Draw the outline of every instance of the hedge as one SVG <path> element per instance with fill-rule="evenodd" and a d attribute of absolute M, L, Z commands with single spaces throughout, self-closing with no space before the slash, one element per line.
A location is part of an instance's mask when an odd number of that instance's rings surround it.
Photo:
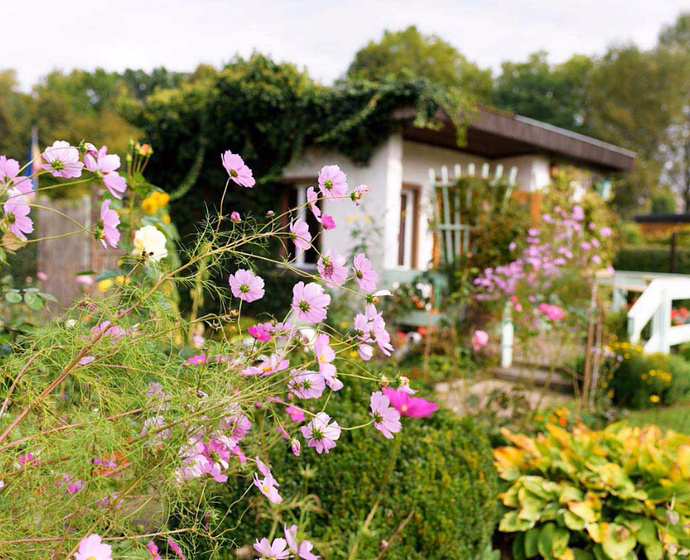
<path fill-rule="evenodd" d="M 489 545 L 496 521 L 497 480 L 488 438 L 469 418 L 459 419 L 449 410 L 439 410 L 431 419 L 405 419 L 399 442 L 388 441 L 372 427 L 352 432 L 343 431 L 337 447 L 327 455 L 318 456 L 304 445 L 300 459 L 287 452 L 287 446 L 276 446 L 270 456 L 273 473 L 281 484 L 280 491 L 286 500 L 298 495 L 307 484 L 310 492 L 318 496 L 321 511 L 309 513 L 310 520 L 305 530 L 324 559 L 346 558 L 360 532 L 357 558 L 376 558 L 384 541 L 394 541 L 385 556 L 387 560 L 424 560 L 459 558 L 470 560 L 480 558 Z M 225 524 L 227 528 L 236 527 L 240 515 L 244 514 L 241 534 L 233 534 L 238 546 L 245 546 L 270 533 L 273 521 L 262 514 L 267 512 L 267 500 L 251 491 L 243 498 L 248 480 L 227 481 L 227 494 L 220 497 L 219 509 L 224 513 L 229 509 Z M 349 426 L 368 422 L 368 392 L 360 389 L 354 383 L 344 388 L 329 404 L 333 416 Z M 379 506 L 368 528 L 361 530 L 383 485 Z M 393 467 L 386 485 L 384 475 L 392 463 Z M 290 514 L 282 513 L 284 522 L 290 522 Z M 409 523 L 400 531 L 400 526 L 409 516 Z M 228 550 L 226 558 L 232 558 L 233 551 Z M 393 447 L 399 443 L 397 454 Z M 298 508 L 293 513 L 299 517 Z"/>
<path fill-rule="evenodd" d="M 616 254 L 613 265 L 616 270 L 623 270 L 647 272 L 655 272 L 666 273 L 670 272 L 670 247 L 667 245 L 641 245 L 624 247 Z M 681 274 L 690 274 L 690 247 L 678 247 L 676 250 L 676 268 L 675 272 Z"/>

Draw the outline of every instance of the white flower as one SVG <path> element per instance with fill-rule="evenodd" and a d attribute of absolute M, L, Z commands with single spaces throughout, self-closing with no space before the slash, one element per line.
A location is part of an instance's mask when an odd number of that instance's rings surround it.
<path fill-rule="evenodd" d="M 134 247 L 133 254 L 137 256 L 143 256 L 148 260 L 152 262 L 157 262 L 169 255 L 166 246 L 166 239 L 163 233 L 154 226 L 148 225 L 135 232 L 134 241 Z"/>

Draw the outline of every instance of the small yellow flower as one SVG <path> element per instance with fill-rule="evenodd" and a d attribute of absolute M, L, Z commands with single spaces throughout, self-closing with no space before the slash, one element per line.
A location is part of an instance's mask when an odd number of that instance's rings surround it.
<path fill-rule="evenodd" d="M 115 282 L 120 285 L 124 283 L 125 285 L 129 285 L 131 281 L 131 279 L 126 277 L 123 275 L 119 275 L 115 278 Z"/>
<path fill-rule="evenodd" d="M 99 291 L 101 292 L 105 292 L 111 288 L 113 287 L 114 283 L 112 279 L 106 279 L 99 281 L 97 285 Z"/>
<path fill-rule="evenodd" d="M 162 207 L 168 204 L 170 197 L 168 193 L 159 191 L 154 191 L 148 198 L 153 199 L 158 206 Z"/>
<path fill-rule="evenodd" d="M 151 197 L 147 197 L 142 201 L 141 206 L 144 212 L 148 214 L 153 214 L 158 210 L 158 205 L 155 200 Z"/>
<path fill-rule="evenodd" d="M 651 395 L 650 397 L 650 401 L 655 404 L 660 402 L 660 397 L 657 395 Z"/>
<path fill-rule="evenodd" d="M 342 321 L 340 325 L 341 328 L 343 329 L 348 328 L 348 322 L 344 321 Z"/>
<path fill-rule="evenodd" d="M 171 223 L 171 219 L 169 215 L 168 216 L 167 214 L 162 217 L 162 221 L 167 224 L 169 224 Z"/>

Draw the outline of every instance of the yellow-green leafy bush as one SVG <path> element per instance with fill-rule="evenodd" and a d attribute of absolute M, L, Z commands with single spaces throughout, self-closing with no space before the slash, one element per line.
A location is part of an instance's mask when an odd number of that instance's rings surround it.
<path fill-rule="evenodd" d="M 494 453 L 499 475 L 511 485 L 499 496 L 507 510 L 498 526 L 501 532 L 514 534 L 513 553 L 514 559 L 537 558 L 565 560 L 643 559 L 654 560 L 687 556 L 690 552 L 690 437 L 670 431 L 663 433 L 655 425 L 641 429 L 618 423 L 597 432 L 582 428 L 568 432 L 554 425 L 547 426 L 548 433 L 532 438 L 505 430 L 503 434 L 513 445 L 495 449 Z"/>

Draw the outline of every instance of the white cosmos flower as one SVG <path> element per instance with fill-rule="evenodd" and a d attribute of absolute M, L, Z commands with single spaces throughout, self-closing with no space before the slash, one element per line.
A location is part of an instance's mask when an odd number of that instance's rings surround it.
<path fill-rule="evenodd" d="M 166 239 L 163 233 L 154 226 L 147 225 L 135 232 L 134 241 L 134 249 L 132 253 L 136 256 L 143 256 L 148 260 L 152 262 L 157 262 L 169 255 L 166 246 Z"/>

